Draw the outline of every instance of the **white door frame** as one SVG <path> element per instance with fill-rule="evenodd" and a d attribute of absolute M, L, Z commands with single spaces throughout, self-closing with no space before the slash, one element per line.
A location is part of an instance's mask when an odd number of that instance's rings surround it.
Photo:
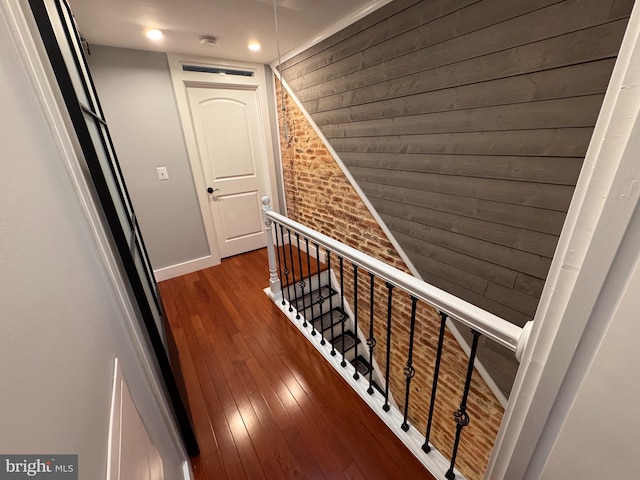
<path fill-rule="evenodd" d="M 266 193 L 271 199 L 277 212 L 279 208 L 278 199 L 272 195 L 278 190 L 275 183 L 276 169 L 269 116 L 270 112 L 267 101 L 267 91 L 264 65 L 222 60 L 205 57 L 175 54 L 167 54 L 168 61 L 182 127 L 202 218 L 211 255 L 212 264 L 217 265 L 221 260 L 220 253 L 216 238 L 215 229 L 209 210 L 209 196 L 206 192 L 207 186 L 199 155 L 187 93 L 187 87 L 200 86 L 205 87 L 210 86 L 217 87 L 254 89 L 257 95 L 260 132 L 260 138 L 267 164 L 263 166 Z M 243 76 L 183 71 L 183 65 L 195 65 L 205 67 L 251 71 L 253 76 Z"/>
<path fill-rule="evenodd" d="M 625 279 L 634 266 L 627 251 L 630 236 L 629 229 L 640 203 L 640 172 L 638 168 L 638 153 L 640 149 L 640 15 L 640 5 L 635 4 L 563 229 L 533 324 L 533 329 L 521 363 L 485 477 L 493 480 L 504 479 L 515 480 L 539 478 L 559 436 L 582 383 L 615 311 L 612 306 L 624 292 Z M 599 439 L 594 438 L 594 451 L 598 451 Z M 630 248 L 637 253 L 638 244 Z"/>

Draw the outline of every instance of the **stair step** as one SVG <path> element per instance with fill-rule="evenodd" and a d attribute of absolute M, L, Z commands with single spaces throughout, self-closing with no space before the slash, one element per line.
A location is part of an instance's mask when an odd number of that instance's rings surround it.
<path fill-rule="evenodd" d="M 329 297 L 337 293 L 334 289 L 327 285 L 325 285 L 318 289 L 306 294 L 302 297 L 297 298 L 297 302 L 293 297 L 291 300 L 292 305 L 299 311 L 301 312 L 319 304 L 321 299 L 324 307 L 325 302 L 328 310 L 328 301 Z"/>
<path fill-rule="evenodd" d="M 364 378 L 368 381 L 368 377 L 371 370 L 371 365 L 367 359 L 363 355 L 358 355 L 357 357 L 349 361 L 355 368 L 359 375 Z M 370 385 L 381 394 L 385 395 L 384 391 L 373 378 Z"/>
<path fill-rule="evenodd" d="M 339 292 L 331 286 L 328 271 L 323 271 L 321 276 L 313 276 L 289 285 L 283 289 L 283 295 L 300 314 L 306 318 L 308 323 L 312 324 L 315 329 L 328 343 L 333 345 L 336 353 L 345 353 L 341 363 L 345 366 L 347 362 L 354 366 L 359 375 L 368 382 L 372 369 L 371 365 L 365 356 L 366 351 L 361 355 L 362 349 L 354 347 L 362 342 L 353 331 L 348 329 L 350 324 L 348 315 L 340 306 Z M 372 379 L 371 387 L 383 395 L 385 394 L 376 381 Z M 311 287 L 316 289 L 302 296 L 302 293 L 309 290 Z M 330 311 L 329 307 L 336 304 Z M 320 284 L 320 288 L 315 288 Z"/>
<path fill-rule="evenodd" d="M 333 345 L 336 351 L 342 353 L 343 344 L 344 342 L 344 351 L 345 353 L 352 349 L 356 344 L 356 343 L 360 343 L 360 340 L 356 338 L 356 337 L 352 331 L 349 330 L 336 337 L 333 341 Z"/>
<path fill-rule="evenodd" d="M 351 362 L 354 366 L 360 375 L 364 376 L 368 375 L 369 371 L 370 371 L 371 367 L 369 363 L 363 356 L 359 355 L 358 356 L 358 357 Z"/>
<path fill-rule="evenodd" d="M 321 330 L 321 332 L 324 332 L 339 324 L 343 322 L 348 318 L 345 312 L 339 307 L 334 307 L 332 311 L 328 311 L 321 316 L 317 317 L 311 320 L 316 330 Z"/>

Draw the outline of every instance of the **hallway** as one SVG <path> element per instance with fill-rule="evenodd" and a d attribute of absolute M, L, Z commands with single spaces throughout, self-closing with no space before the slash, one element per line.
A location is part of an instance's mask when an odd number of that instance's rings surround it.
<path fill-rule="evenodd" d="M 268 284 L 267 254 L 265 249 L 223 260 L 221 265 L 162 282 L 159 288 L 179 351 L 195 428 L 202 454 L 192 461 L 196 480 L 213 479 L 369 479 L 428 479 L 433 478 L 402 444 L 282 314 L 262 291 Z"/>

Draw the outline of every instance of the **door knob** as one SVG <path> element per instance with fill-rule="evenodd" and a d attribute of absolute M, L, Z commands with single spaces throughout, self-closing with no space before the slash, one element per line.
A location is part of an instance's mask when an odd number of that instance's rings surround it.
<path fill-rule="evenodd" d="M 208 187 L 207 190 L 208 193 L 211 194 L 215 192 L 215 191 L 219 191 L 221 189 L 215 188 L 215 189 L 211 187 Z"/>

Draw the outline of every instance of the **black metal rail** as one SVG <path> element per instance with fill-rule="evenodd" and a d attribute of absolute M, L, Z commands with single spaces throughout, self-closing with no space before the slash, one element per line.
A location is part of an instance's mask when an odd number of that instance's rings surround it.
<path fill-rule="evenodd" d="M 339 365 L 343 368 L 353 367 L 352 376 L 357 383 L 363 377 L 368 384 L 366 390 L 369 395 L 380 394 L 383 401 L 380 415 L 388 415 L 393 406 L 402 414 L 401 430 L 408 433 L 411 429 L 412 411 L 427 411 L 423 449 L 427 455 L 433 451 L 430 441 L 434 424 L 435 405 L 438 400 L 438 390 L 440 374 L 444 361 L 443 354 L 448 313 L 437 308 L 440 319 L 437 347 L 430 353 L 433 363 L 433 372 L 429 397 L 411 396 L 411 390 L 417 370 L 430 371 L 430 365 L 417 365 L 415 353 L 417 333 L 424 329 L 418 314 L 421 305 L 431 305 L 356 261 L 336 252 L 337 247 L 324 246 L 325 264 L 321 263 L 321 244 L 295 231 L 297 255 L 293 254 L 290 229 L 286 226 L 289 237 L 288 255 L 278 254 L 278 269 L 286 280 L 282 291 L 283 305 L 289 305 L 289 311 L 304 322 L 303 326 L 310 324 L 313 336 L 320 332 L 320 345 L 331 344 L 330 356 L 341 356 Z M 453 413 L 455 433 L 449 468 L 445 474 L 447 480 L 455 477 L 454 469 L 463 437 L 463 431 L 470 421 L 467 406 L 480 332 L 472 328 L 473 339 L 462 397 L 458 409 Z M 386 347 L 380 354 L 384 371 L 375 371 L 377 337 L 385 335 Z M 410 314 L 404 313 L 397 319 L 397 312 L 408 312 L 406 307 L 399 308 L 404 298 L 393 294 L 397 288 L 407 292 L 411 307 Z M 368 319 L 368 336 L 362 336 L 367 348 L 359 349 L 360 337 L 359 327 Z M 360 280 L 364 272 L 369 275 L 368 296 L 360 294 Z M 398 354 L 407 356 L 401 373 L 393 369 Z M 393 385 L 400 383 L 393 375 L 404 375 L 404 391 L 392 392 Z M 345 283 L 351 295 L 352 318 L 347 317 L 348 307 L 345 300 Z M 283 226 L 276 221 L 276 247 L 283 236 Z M 337 263 L 339 268 L 334 274 L 339 286 L 332 285 L 332 264 Z M 404 402 L 399 406 L 393 401 L 393 393 L 399 396 L 404 393 Z M 406 352 L 393 351 L 394 345 L 407 344 Z M 291 282 L 289 272 L 296 272 L 295 261 L 300 279 L 296 285 L 295 273 Z M 368 306 L 368 315 L 362 315 L 361 303 Z M 315 258 L 314 264 L 316 271 L 311 273 L 311 256 Z M 303 267 L 306 261 L 307 278 L 303 278 Z M 387 292 L 375 287 L 384 283 Z M 345 260 L 351 264 L 350 272 L 345 267 Z M 386 302 L 386 319 L 382 314 Z M 380 310 L 376 319 L 376 304 Z M 408 331 L 400 327 L 408 324 Z M 415 402 L 423 403 L 418 409 Z M 443 444 L 439 450 L 448 449 Z M 280 266 L 281 255 L 284 269 Z"/>

